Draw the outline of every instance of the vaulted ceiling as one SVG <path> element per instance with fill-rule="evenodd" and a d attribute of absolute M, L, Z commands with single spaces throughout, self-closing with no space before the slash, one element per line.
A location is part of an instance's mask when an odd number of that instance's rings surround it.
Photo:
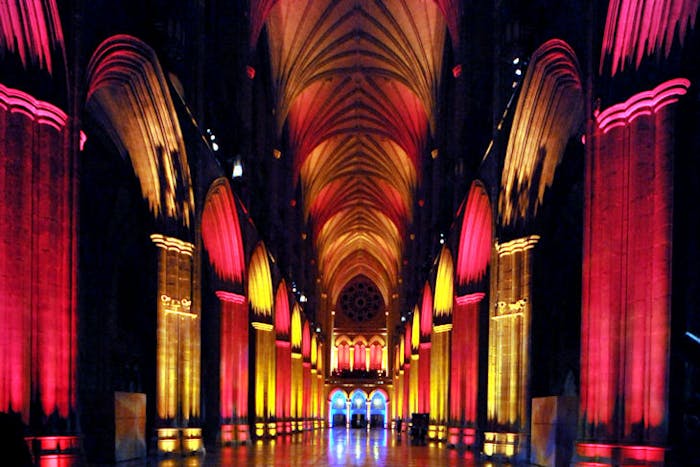
<path fill-rule="evenodd" d="M 335 303 L 340 292 L 354 278 L 365 276 L 376 285 L 387 305 L 398 283 L 405 235 L 412 218 L 415 191 L 421 175 L 420 162 L 435 128 L 443 53 L 448 33 L 452 33 L 453 48 L 458 46 L 457 34 L 458 2 L 429 0 L 348 0 L 330 1 L 308 0 L 251 0 L 251 45 L 256 44 L 259 34 L 268 34 L 278 136 L 288 135 L 287 146 L 294 161 L 294 183 L 301 183 L 305 219 L 311 225 L 323 288 Z"/>

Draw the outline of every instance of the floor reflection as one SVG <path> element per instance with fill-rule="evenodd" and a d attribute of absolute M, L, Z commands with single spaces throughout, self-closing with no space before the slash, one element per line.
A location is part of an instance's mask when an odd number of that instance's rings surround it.
<path fill-rule="evenodd" d="M 476 465 L 472 452 L 463 450 L 449 449 L 442 445 L 430 443 L 426 446 L 411 446 L 405 432 L 402 438 L 397 438 L 396 433 L 383 429 L 363 430 L 359 429 L 333 428 L 283 437 L 270 441 L 263 441 L 241 446 L 223 447 L 215 451 L 210 450 L 206 455 L 163 459 L 148 459 L 117 464 L 120 467 L 196 467 L 249 465 L 272 466 L 307 466 L 311 465 L 334 466 L 397 466 L 404 467 L 442 465 Z"/>

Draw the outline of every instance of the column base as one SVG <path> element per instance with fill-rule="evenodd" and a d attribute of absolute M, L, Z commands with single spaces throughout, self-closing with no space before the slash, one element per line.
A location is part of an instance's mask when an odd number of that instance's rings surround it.
<path fill-rule="evenodd" d="M 456 427 L 452 426 L 447 428 L 447 442 L 449 446 L 465 446 L 469 448 L 473 448 L 477 447 L 477 432 L 476 428 L 470 427 Z"/>
<path fill-rule="evenodd" d="M 159 456 L 165 456 L 174 454 L 185 455 L 198 454 L 204 452 L 204 447 L 202 437 L 202 428 L 161 428 L 157 430 L 157 450 Z"/>
<path fill-rule="evenodd" d="M 577 442 L 576 445 L 576 455 L 573 465 L 579 466 L 608 465 L 642 465 L 654 467 L 660 467 L 665 465 L 665 461 L 667 449 L 663 447 L 652 446 L 627 445 L 615 443 Z"/>
<path fill-rule="evenodd" d="M 523 433 L 509 432 L 484 432 L 484 439 L 483 452 L 487 457 L 502 458 L 513 460 L 517 460 L 526 455 L 526 449 L 528 441 L 527 434 Z"/>
<path fill-rule="evenodd" d="M 54 466 L 73 465 L 79 462 L 80 458 L 80 440 L 78 436 L 68 435 L 63 436 L 49 436 L 27 437 L 25 439 L 29 448 L 34 461 L 34 465 L 41 466 Z"/>

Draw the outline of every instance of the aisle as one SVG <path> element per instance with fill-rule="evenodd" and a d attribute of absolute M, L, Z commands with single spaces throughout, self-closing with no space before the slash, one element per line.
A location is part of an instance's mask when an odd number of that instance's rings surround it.
<path fill-rule="evenodd" d="M 222 448 L 215 452 L 209 452 L 205 456 L 162 460 L 158 462 L 135 462 L 118 465 L 125 467 L 137 467 L 149 465 L 158 465 L 158 467 L 197 467 L 250 465 L 263 466 L 396 466 L 405 467 L 457 465 L 475 465 L 471 452 L 445 448 L 443 445 L 412 446 L 406 442 L 406 433 L 398 441 L 395 433 L 381 429 L 366 430 L 356 429 L 334 428 L 279 438 L 273 441 L 261 442 L 249 445 Z"/>

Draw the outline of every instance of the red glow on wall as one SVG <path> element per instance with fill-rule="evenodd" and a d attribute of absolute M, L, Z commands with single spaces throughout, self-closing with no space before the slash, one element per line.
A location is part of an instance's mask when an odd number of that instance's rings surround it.
<path fill-rule="evenodd" d="M 354 346 L 354 354 L 353 369 L 358 370 L 366 370 L 366 348 L 364 342 L 357 342 Z"/>
<path fill-rule="evenodd" d="M 51 104 L 37 100 L 25 93 L 0 85 L 0 152 L 4 160 L 4 170 L 0 171 L 0 185 L 3 191 L 0 206 L 0 219 L 9 220 L 0 231 L 0 319 L 4 329 L 0 338 L 0 411 L 20 413 L 26 424 L 30 419 L 41 420 L 53 415 L 66 419 L 75 406 L 76 322 L 76 221 L 77 191 L 73 159 L 65 152 L 67 134 L 65 113 Z"/>
<path fill-rule="evenodd" d="M 671 289 L 672 195 L 672 168 L 674 141 L 674 106 L 669 105 L 685 94 L 689 81 L 672 79 L 649 92 L 641 93 L 600 113 L 597 118 L 598 126 L 586 173 L 581 365 L 581 413 L 584 418 L 584 439 L 600 441 L 640 440 L 643 444 L 662 445 L 666 442 L 668 399 L 668 373 Z"/>
<path fill-rule="evenodd" d="M 277 2 L 277 0 L 250 0 L 250 47 L 254 49 L 256 45 L 264 24 L 271 9 Z"/>
<path fill-rule="evenodd" d="M 370 345 L 370 370 L 382 370 L 383 368 L 382 362 L 383 352 L 383 346 L 379 342 L 375 342 Z"/>
<path fill-rule="evenodd" d="M 456 50 L 460 48 L 459 22 L 462 14 L 462 2 L 459 0 L 435 0 L 435 1 L 443 15 L 451 38 L 453 47 Z"/>
<path fill-rule="evenodd" d="M 670 53 L 674 40 L 677 38 L 681 45 L 690 29 L 694 28 L 698 10 L 697 0 L 614 0 L 609 2 L 607 18 L 603 40 L 600 67 L 601 75 L 606 60 L 611 60 L 611 76 L 631 65 L 638 68 L 645 56 L 663 55 L 667 57 Z"/>
<path fill-rule="evenodd" d="M 292 383 L 291 379 L 292 369 L 291 343 L 289 341 L 276 339 L 276 391 L 275 396 L 276 406 L 275 415 L 278 421 L 290 420 L 291 415 L 292 394 L 291 393 Z"/>
<path fill-rule="evenodd" d="M 412 327 L 410 324 L 410 321 L 408 321 L 405 326 L 404 343 L 404 362 L 410 362 L 411 357 L 412 343 L 412 337 L 411 333 Z"/>
<path fill-rule="evenodd" d="M 485 293 L 475 293 L 456 297 L 453 315 L 453 326 L 450 362 L 450 405 L 449 420 L 461 426 L 475 426 L 477 421 L 478 371 L 479 349 L 479 316 L 480 304 L 484 297 Z"/>
<path fill-rule="evenodd" d="M 426 282 L 424 286 L 422 300 L 420 315 L 420 326 L 421 340 L 429 339 L 432 331 L 433 305 L 433 301 L 432 292 L 429 284 Z"/>
<path fill-rule="evenodd" d="M 348 341 L 342 341 L 338 346 L 338 370 L 350 370 L 350 347 Z"/>
<path fill-rule="evenodd" d="M 217 291 L 216 294 L 221 304 L 221 335 L 220 390 L 220 411 L 222 424 L 229 424 L 243 421 L 247 418 L 248 410 L 248 308 L 246 298 L 241 295 L 223 291 Z"/>
<path fill-rule="evenodd" d="M 283 279 L 278 286 L 275 298 L 275 329 L 278 340 L 282 336 L 289 340 L 291 329 L 291 317 L 286 283 Z"/>
<path fill-rule="evenodd" d="M 221 179 L 209 190 L 202 215 L 202 238 L 204 246 L 209 254 L 210 261 L 216 272 L 223 279 L 238 283 L 242 282 L 245 271 L 245 261 L 242 238 L 234 196 L 226 179 Z"/>
<path fill-rule="evenodd" d="M 309 322 L 305 320 L 303 325 L 302 332 L 302 344 L 301 348 L 302 356 L 305 361 L 310 361 L 311 343 L 310 327 Z"/>
<path fill-rule="evenodd" d="M 490 259 L 492 239 L 492 213 L 488 195 L 481 183 L 473 182 L 468 195 L 462 224 L 456 269 L 458 284 L 463 285 L 481 279 L 485 273 Z"/>
<path fill-rule="evenodd" d="M 246 74 L 248 78 L 252 80 L 255 78 L 256 72 L 255 68 L 249 65 L 247 66 L 246 67 Z"/>

